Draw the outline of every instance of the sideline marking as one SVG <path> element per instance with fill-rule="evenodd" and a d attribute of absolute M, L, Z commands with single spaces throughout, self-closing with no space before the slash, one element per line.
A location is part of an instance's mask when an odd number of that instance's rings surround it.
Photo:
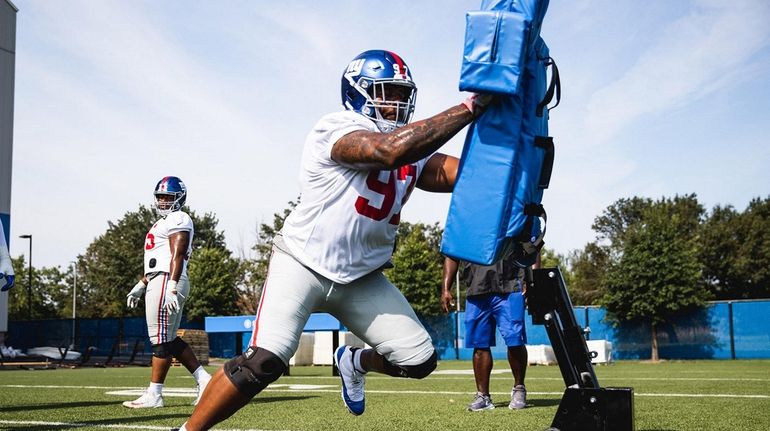
<path fill-rule="evenodd" d="M 274 384 L 269 386 L 271 390 L 279 390 L 283 389 L 287 391 L 314 391 L 327 388 L 334 388 L 336 385 L 319 385 L 297 384 Z M 163 388 L 163 397 L 186 397 L 193 398 L 197 397 L 197 389 L 187 388 Z M 140 396 L 144 394 L 147 388 L 132 388 L 130 389 L 123 389 L 105 392 L 106 395 L 131 396 Z M 333 392 L 337 392 L 336 388 Z"/>
<path fill-rule="evenodd" d="M 149 425 L 123 424 L 100 424 L 78 423 L 58 422 L 36 421 L 18 421 L 0 420 L 0 424 L 15 425 L 29 425 L 42 426 L 65 427 L 86 427 L 97 428 L 138 430 L 168 430 L 170 426 L 153 426 Z M 270 431 L 272 430 L 252 429 L 214 429 L 220 431 Z M 275 430 L 278 431 L 289 431 L 287 430 Z"/>
<path fill-rule="evenodd" d="M 669 378 L 647 377 L 605 377 L 600 380 L 632 380 L 655 381 L 714 381 L 759 381 L 761 382 L 770 381 L 768 378 L 711 378 L 683 377 L 677 378 L 673 377 Z M 473 369 L 464 369 L 460 370 L 439 370 L 432 372 L 430 376 L 438 375 L 455 376 L 473 375 Z M 556 377 L 527 377 L 527 380 L 562 380 L 562 378 Z M 506 369 L 493 369 L 491 374 L 510 374 L 510 370 Z"/>

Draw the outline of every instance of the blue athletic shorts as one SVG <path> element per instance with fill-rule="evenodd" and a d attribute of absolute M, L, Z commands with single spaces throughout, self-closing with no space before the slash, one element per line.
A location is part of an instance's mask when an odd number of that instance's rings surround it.
<path fill-rule="evenodd" d="M 520 291 L 507 294 L 492 294 L 467 297 L 466 301 L 465 322 L 466 331 L 465 338 L 465 348 L 487 348 L 495 345 L 495 325 L 498 328 L 507 346 L 512 347 L 526 344 L 526 336 L 524 315 L 525 305 L 524 297 Z"/>

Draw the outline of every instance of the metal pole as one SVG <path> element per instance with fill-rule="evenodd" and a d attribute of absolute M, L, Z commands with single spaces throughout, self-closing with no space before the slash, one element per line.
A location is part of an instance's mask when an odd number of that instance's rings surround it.
<path fill-rule="evenodd" d="M 77 283 L 78 269 L 78 265 L 77 261 L 74 261 L 74 281 L 73 286 L 72 309 L 72 339 L 70 348 L 71 350 L 75 348 L 76 332 L 76 299 Z"/>
<path fill-rule="evenodd" d="M 28 291 L 28 317 L 31 321 L 32 317 L 32 303 L 31 299 L 32 291 L 32 235 L 29 235 L 29 258 Z"/>
<path fill-rule="evenodd" d="M 32 285 L 32 234 L 19 235 L 19 238 L 25 239 L 29 239 L 29 263 L 28 278 L 27 295 L 28 315 L 28 319 L 32 320 L 32 307 L 31 303 Z"/>

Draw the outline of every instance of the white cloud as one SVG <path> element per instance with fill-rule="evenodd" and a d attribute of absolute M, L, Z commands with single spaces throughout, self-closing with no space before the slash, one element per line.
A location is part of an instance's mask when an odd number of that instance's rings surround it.
<path fill-rule="evenodd" d="M 588 103 L 586 122 L 589 139 L 598 144 L 605 143 L 625 127 L 645 115 L 663 114 L 682 105 L 697 102 L 706 95 L 737 80 L 746 79 L 742 72 L 753 59 L 753 55 L 770 44 L 770 4 L 763 2 L 721 2 L 709 0 L 697 2 L 697 6 L 687 15 L 661 28 L 657 43 L 640 53 L 638 61 L 620 78 L 595 93 Z"/>

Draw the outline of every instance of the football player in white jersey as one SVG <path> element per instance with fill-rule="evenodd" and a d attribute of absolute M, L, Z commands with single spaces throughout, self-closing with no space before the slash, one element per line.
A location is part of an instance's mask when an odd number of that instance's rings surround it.
<path fill-rule="evenodd" d="M 361 349 L 342 346 L 334 353 L 342 381 L 342 398 L 350 413 L 361 415 L 364 410 L 364 375 L 371 371 L 399 377 L 424 378 L 436 367 L 436 355 L 429 335 L 400 291 L 380 271 L 389 265 L 401 210 L 415 186 L 428 191 L 449 192 L 453 189 L 459 159 L 434 152 L 478 116 L 490 97 L 473 97 L 430 118 L 409 124 L 415 105 L 416 87 L 407 64 L 396 53 L 372 49 L 361 54 L 350 62 L 342 76 L 342 102 L 345 110 L 322 117 L 306 138 L 299 175 L 301 191 L 301 201 L 285 221 L 282 231 L 276 238 L 249 348 L 216 372 L 190 419 L 179 429 L 204 430 L 229 417 L 283 373 L 298 344 L 301 333 L 311 313 L 318 311 L 331 313 L 347 328 L 373 348 Z"/>
<path fill-rule="evenodd" d="M 146 235 L 144 247 L 144 275 L 127 295 L 127 305 L 131 308 L 136 307 L 143 294 L 145 298 L 145 308 L 149 338 L 152 345 L 151 382 L 145 393 L 134 401 L 127 401 L 122 404 L 130 408 L 150 408 L 163 407 L 162 391 L 167 373 L 172 363 L 172 357 L 177 358 L 195 378 L 198 386 L 198 395 L 193 404 L 197 403 L 211 377 L 201 365 L 189 345 L 176 335 L 180 325 L 184 305 L 190 289 L 187 273 L 187 265 L 191 254 L 194 229 L 192 218 L 181 209 L 186 200 L 186 186 L 178 177 L 166 176 L 158 182 L 154 191 L 156 209 L 162 217 L 154 224 Z"/>
<path fill-rule="evenodd" d="M 5 236 L 4 228 L 2 222 L 0 222 L 0 291 L 4 292 L 10 289 L 14 286 L 15 282 L 14 270 L 13 269 Z"/>

